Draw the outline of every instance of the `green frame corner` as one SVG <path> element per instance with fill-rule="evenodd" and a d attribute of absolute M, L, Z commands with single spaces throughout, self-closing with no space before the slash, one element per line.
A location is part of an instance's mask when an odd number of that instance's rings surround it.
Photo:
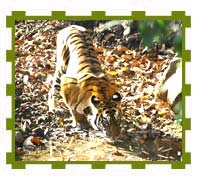
<path fill-rule="evenodd" d="M 107 164 L 129 164 L 132 169 L 145 169 L 146 165 L 151 164 L 171 164 L 171 169 L 185 169 L 186 164 L 191 164 L 191 153 L 185 151 L 186 141 L 185 143 L 186 131 L 191 129 L 191 121 L 189 118 L 185 118 L 185 97 L 190 96 L 191 92 L 191 85 L 185 83 L 185 63 L 191 61 L 191 54 L 190 50 L 185 50 L 185 29 L 191 27 L 191 17 L 186 15 L 184 11 L 172 11 L 170 16 L 146 16 L 144 11 L 133 11 L 130 16 L 119 16 L 121 15 L 113 16 L 107 16 L 105 11 L 92 11 L 91 15 L 87 16 L 68 16 L 65 11 L 52 11 L 52 14 L 49 16 L 27 16 L 25 11 L 13 11 L 11 16 L 6 16 L 6 24 L 7 28 L 11 28 L 12 32 L 12 49 L 7 51 L 6 55 L 7 61 L 12 63 L 12 84 L 7 84 L 6 91 L 6 96 L 12 96 L 12 117 L 7 119 L 6 126 L 7 130 L 12 130 L 12 151 L 6 154 L 6 159 L 7 157 L 6 163 L 11 164 L 13 169 L 25 169 L 27 164 L 51 164 L 52 169 L 66 169 L 68 164 L 90 164 L 92 169 L 105 169 Z M 182 20 L 182 37 L 183 35 L 182 46 L 183 69 L 182 80 L 183 114 L 182 126 L 183 130 L 182 136 L 183 136 L 182 148 L 183 152 L 182 159 L 181 161 L 144 161 L 74 161 L 70 162 L 56 161 L 24 161 L 20 162 L 15 160 L 15 135 L 14 131 L 15 127 L 15 82 L 15 43 L 14 45 L 15 38 L 14 34 L 15 30 L 15 20 L 118 20 L 116 19 L 125 20 L 178 20 Z"/>

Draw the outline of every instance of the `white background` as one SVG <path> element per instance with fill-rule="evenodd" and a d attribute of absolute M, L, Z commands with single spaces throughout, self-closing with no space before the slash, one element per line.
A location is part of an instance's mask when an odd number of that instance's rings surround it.
<path fill-rule="evenodd" d="M 200 7 L 194 0 L 111 0 L 54 0 L 0 0 L 0 177 L 16 177 L 22 178 L 29 177 L 29 178 L 41 176 L 42 177 L 56 177 L 63 178 L 68 176 L 74 178 L 82 176 L 83 177 L 132 177 L 146 177 L 151 178 L 170 177 L 183 178 L 198 177 L 200 174 L 198 170 L 199 153 L 199 135 L 198 131 L 200 126 L 198 117 L 199 95 L 199 73 L 200 69 L 199 62 L 200 59 L 198 54 L 200 46 L 199 43 L 200 40 L 199 35 L 200 30 L 199 25 L 200 21 L 198 15 L 200 15 L 198 7 Z M 28 15 L 50 15 L 52 10 L 56 10 L 67 11 L 67 14 L 79 15 L 84 14 L 89 15 L 91 10 L 103 10 L 109 15 L 130 15 L 131 11 L 146 11 L 146 15 L 170 15 L 170 11 L 186 11 L 186 14 L 191 16 L 192 24 L 192 29 L 187 30 L 186 41 L 186 49 L 192 49 L 192 63 L 187 65 L 186 78 L 188 83 L 192 82 L 192 97 L 187 97 L 187 117 L 192 117 L 192 131 L 187 132 L 186 141 L 187 142 L 186 151 L 192 152 L 192 165 L 186 165 L 186 169 L 182 170 L 172 170 L 169 165 L 147 165 L 145 170 L 132 170 L 130 165 L 109 165 L 105 170 L 91 170 L 90 165 L 67 165 L 67 169 L 63 170 L 55 170 L 51 169 L 51 165 L 27 165 L 26 169 L 18 170 L 12 169 L 11 165 L 6 165 L 6 154 L 4 153 L 11 151 L 11 142 L 10 131 L 6 131 L 6 118 L 11 116 L 11 98 L 6 96 L 6 89 L 5 84 L 11 82 L 11 67 L 10 63 L 6 63 L 5 50 L 11 48 L 11 34 L 10 29 L 6 29 L 6 16 L 11 15 L 11 11 L 26 11 Z"/>

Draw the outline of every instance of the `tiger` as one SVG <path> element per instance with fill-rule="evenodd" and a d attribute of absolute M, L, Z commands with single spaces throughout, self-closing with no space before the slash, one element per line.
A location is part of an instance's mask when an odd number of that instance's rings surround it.
<path fill-rule="evenodd" d="M 87 128 L 87 126 L 91 127 L 92 129 L 100 131 L 104 136 L 115 140 L 119 136 L 121 129 L 120 125 L 121 121 L 121 103 L 122 97 L 118 90 L 118 87 L 103 70 L 97 56 L 93 43 L 92 34 L 91 30 L 88 30 L 84 27 L 76 25 L 71 25 L 59 31 L 57 38 L 56 57 L 57 59 L 53 82 L 53 85 L 49 93 L 49 109 L 52 110 L 55 108 L 55 99 L 56 93 L 59 93 L 67 107 L 68 107 L 77 127 L 81 129 Z"/>

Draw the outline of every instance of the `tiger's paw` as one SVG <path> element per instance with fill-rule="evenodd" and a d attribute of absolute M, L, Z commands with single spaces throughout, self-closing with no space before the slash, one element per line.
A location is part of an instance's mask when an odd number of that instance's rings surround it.
<path fill-rule="evenodd" d="M 82 122 L 80 123 L 75 121 L 75 122 L 72 123 L 72 127 L 76 128 L 78 130 L 89 130 L 90 126 L 87 122 Z"/>

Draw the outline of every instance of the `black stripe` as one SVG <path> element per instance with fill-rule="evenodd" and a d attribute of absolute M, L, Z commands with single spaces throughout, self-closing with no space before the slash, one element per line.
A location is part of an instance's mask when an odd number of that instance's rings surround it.
<path fill-rule="evenodd" d="M 98 129 L 100 129 L 99 126 L 100 118 L 98 117 L 96 117 L 94 121 L 94 123 Z"/>
<path fill-rule="evenodd" d="M 88 64 L 82 67 L 78 70 L 78 73 L 87 68 L 91 66 L 92 65 Z"/>
<path fill-rule="evenodd" d="M 106 78 L 105 77 L 97 78 L 93 76 L 90 77 L 86 80 L 91 80 L 89 81 L 96 80 L 94 81 L 105 80 L 103 81 L 108 82 L 110 81 Z M 86 77 L 88 74 L 86 74 L 80 78 L 79 81 Z M 91 85 L 91 83 L 87 84 L 90 85 Z M 86 84 L 85 86 L 87 86 Z M 99 82 L 99 84 L 100 84 L 100 83 Z"/>
<path fill-rule="evenodd" d="M 95 64 L 101 65 L 99 61 L 95 58 L 89 58 L 91 59 L 87 59 L 80 61 L 79 60 L 79 65 L 82 64 L 86 63 L 90 63 L 91 67 L 94 63 Z"/>
<path fill-rule="evenodd" d="M 73 31 L 71 31 L 71 33 L 70 32 L 66 41 L 69 40 L 69 38 L 78 37 L 78 38 L 82 38 L 82 35 L 80 33 L 77 33 L 78 31 L 77 30 L 76 31 L 73 30 Z M 74 31 L 74 32 L 73 32 Z"/>
<path fill-rule="evenodd" d="M 67 82 L 64 84 L 69 85 L 67 84 L 77 85 L 77 82 Z"/>
<path fill-rule="evenodd" d="M 60 70 L 58 70 L 58 75 L 57 73 L 58 77 L 62 77 L 60 76 L 62 75 Z"/>
<path fill-rule="evenodd" d="M 77 46 L 76 50 L 87 49 L 88 49 L 88 53 L 90 51 L 93 51 L 91 52 L 95 51 L 93 46 L 91 44 L 89 47 L 85 45 L 82 45 L 78 47 Z"/>
<path fill-rule="evenodd" d="M 77 78 L 72 77 L 68 77 L 72 80 L 76 80 L 77 82 Z"/>
<path fill-rule="evenodd" d="M 89 47 L 89 45 L 92 46 L 93 46 L 93 43 L 91 38 L 86 38 L 84 39 L 85 45 L 86 43 Z"/>
<path fill-rule="evenodd" d="M 77 45 L 81 43 L 83 46 L 84 44 L 85 43 L 81 40 L 73 39 L 74 40 L 70 41 L 70 45 Z"/>
<path fill-rule="evenodd" d="M 86 65 L 82 67 L 78 70 L 78 73 L 81 73 L 82 71 L 83 70 L 87 68 L 88 68 L 88 71 L 86 71 L 92 74 L 94 74 L 102 72 L 101 68 L 99 67 L 93 67 L 95 66 L 91 67 L 90 63 L 89 65 Z"/>
<path fill-rule="evenodd" d="M 93 47 L 93 43 L 90 38 L 83 38 L 75 39 L 71 38 L 70 41 L 70 45 L 76 45 L 80 43 L 84 44 L 82 45 L 88 47 L 90 46 Z"/>
<path fill-rule="evenodd" d="M 96 58 L 97 55 L 94 49 L 92 48 L 94 47 L 84 47 L 86 46 L 82 47 L 84 46 L 78 46 L 80 47 L 76 47 L 80 49 L 76 49 L 78 54 L 81 53 L 83 53 L 84 50 L 84 53 L 87 53 L 87 56 L 91 56 Z"/>
<path fill-rule="evenodd" d="M 59 84 L 61 82 L 60 78 L 56 78 L 56 82 Z"/>
<path fill-rule="evenodd" d="M 65 65 L 67 68 L 69 60 L 69 55 L 68 57 L 65 61 Z"/>
<path fill-rule="evenodd" d="M 54 88 L 58 88 L 56 89 L 60 90 L 60 85 L 56 84 L 55 83 Z"/>
<path fill-rule="evenodd" d="M 77 56 L 79 59 L 81 56 L 86 57 L 90 55 L 86 52 L 82 53 L 79 53 Z"/>
<path fill-rule="evenodd" d="M 88 49 L 88 47 L 84 45 L 81 45 L 75 48 L 77 50 L 85 49 Z"/>
<path fill-rule="evenodd" d="M 89 75 L 87 74 L 83 75 L 80 79 L 79 77 L 79 81 L 83 79 L 87 76 Z M 91 75 L 90 79 L 92 77 Z"/>
<path fill-rule="evenodd" d="M 64 59 L 68 57 L 70 53 L 69 49 L 67 48 L 66 47 L 65 52 L 63 48 L 64 54 L 62 54 L 63 58 Z"/>
<path fill-rule="evenodd" d="M 77 51 L 75 52 L 79 53 L 84 49 L 86 52 L 87 48 L 87 47 L 81 44 L 82 45 L 77 46 L 73 46 L 75 47 L 71 50 L 72 52 Z"/>
<path fill-rule="evenodd" d="M 102 71 L 101 67 L 99 66 L 98 68 L 97 66 L 95 67 L 90 68 L 91 73 L 97 74 L 95 73 L 101 73 Z"/>
<path fill-rule="evenodd" d="M 77 33 L 78 32 L 76 32 L 69 34 L 69 36 L 68 37 L 72 39 L 73 38 L 82 38 L 82 35 Z"/>
<path fill-rule="evenodd" d="M 66 67 L 68 66 L 62 66 L 61 69 L 62 74 L 65 74 L 66 72 Z"/>

